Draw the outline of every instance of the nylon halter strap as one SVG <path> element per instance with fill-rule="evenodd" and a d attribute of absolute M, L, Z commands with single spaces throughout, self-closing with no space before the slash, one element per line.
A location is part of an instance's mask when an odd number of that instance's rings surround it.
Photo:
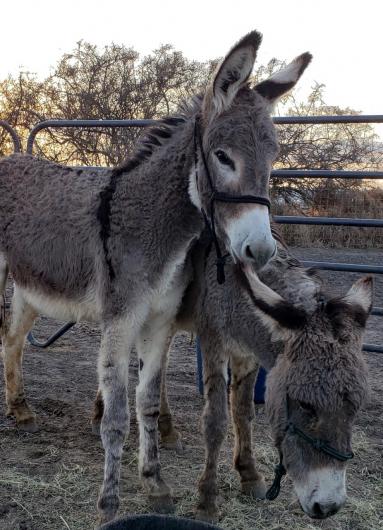
<path fill-rule="evenodd" d="M 203 147 L 200 126 L 200 117 L 196 116 L 195 120 L 194 135 L 194 145 L 195 165 L 196 185 L 198 191 L 198 149 L 199 149 L 204 168 L 211 193 L 209 201 L 210 205 L 210 220 L 205 210 L 201 207 L 201 211 L 210 234 L 216 251 L 217 281 L 219 285 L 225 283 L 225 275 L 224 268 L 226 260 L 229 256 L 229 253 L 223 254 L 216 234 L 215 215 L 215 202 L 238 203 L 254 203 L 264 205 L 270 210 L 271 204 L 269 199 L 264 197 L 253 195 L 233 195 L 223 192 L 221 192 L 216 189 L 211 176 Z"/>
<path fill-rule="evenodd" d="M 300 429 L 290 420 L 289 407 L 289 396 L 287 392 L 286 395 L 287 426 L 285 430 L 284 437 L 288 433 L 292 435 L 296 435 L 308 443 L 315 449 L 339 461 L 344 462 L 354 458 L 354 452 L 344 453 L 339 451 L 326 442 L 318 438 L 313 437 Z M 275 477 L 273 483 L 267 492 L 265 497 L 269 500 L 273 500 L 276 499 L 280 491 L 281 481 L 283 477 L 287 472 L 285 467 L 283 464 L 283 453 L 281 449 L 279 449 L 280 460 L 275 469 Z M 282 438 L 281 443 L 282 445 L 283 440 Z"/>

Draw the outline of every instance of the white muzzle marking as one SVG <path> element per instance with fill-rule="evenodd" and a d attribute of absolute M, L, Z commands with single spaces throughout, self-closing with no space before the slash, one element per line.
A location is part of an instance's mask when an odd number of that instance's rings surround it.
<path fill-rule="evenodd" d="M 343 470 L 330 467 L 326 467 L 313 471 L 309 471 L 302 481 L 294 481 L 294 487 L 303 510 L 307 514 L 311 517 L 318 518 L 324 518 L 338 511 L 345 502 L 347 497 L 346 490 L 346 469 Z"/>
<path fill-rule="evenodd" d="M 251 264 L 255 270 L 259 270 L 268 263 L 268 261 L 276 254 L 276 243 L 271 233 L 269 214 L 268 208 L 263 205 L 255 205 L 250 209 L 247 208 L 241 216 L 232 220 L 227 227 L 227 234 L 229 238 L 233 255 L 242 262 Z"/>

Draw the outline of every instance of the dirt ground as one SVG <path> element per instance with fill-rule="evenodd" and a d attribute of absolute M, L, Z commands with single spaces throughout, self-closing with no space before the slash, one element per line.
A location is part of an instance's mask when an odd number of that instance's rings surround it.
<path fill-rule="evenodd" d="M 100 440 L 91 432 L 89 420 L 96 387 L 96 358 L 99 341 L 99 330 L 80 324 L 45 351 L 27 345 L 24 363 L 25 383 L 28 400 L 38 414 L 40 429 L 36 434 L 24 434 L 16 430 L 12 419 L 6 418 L 4 405 L 0 405 L 0 530 L 86 530 L 94 528 L 96 520 L 96 500 L 102 477 L 103 452 Z M 219 467 L 220 506 L 221 512 L 220 527 L 230 530 L 280 530 L 284 529 L 373 530 L 383 529 L 383 354 L 366 354 L 370 370 L 371 395 L 355 425 L 353 447 L 357 457 L 349 465 L 348 482 L 349 498 L 346 507 L 334 517 L 323 521 L 313 521 L 301 512 L 288 479 L 284 482 L 280 497 L 274 502 L 250 500 L 240 494 L 238 478 L 231 465 L 232 436 L 230 432 L 224 445 Z M 204 452 L 199 427 L 204 400 L 196 391 L 196 363 L 194 346 L 188 335 L 180 335 L 174 341 L 169 370 L 169 392 L 176 423 L 183 436 L 186 451 L 181 455 L 163 449 L 161 456 L 164 478 L 173 486 L 178 514 L 192 518 L 196 502 L 196 484 L 202 468 Z M 137 477 L 137 427 L 133 413 L 130 435 L 125 445 L 121 482 L 121 512 L 148 512 L 148 507 Z M 260 468 L 270 484 L 277 455 L 273 448 L 262 404 L 257 409 L 254 429 L 255 452 Z M 319 249 L 294 249 L 299 258 L 383 264 L 383 252 L 350 250 L 342 251 Z M 321 273 L 327 278 L 333 292 L 343 292 L 358 275 L 336 273 Z M 383 319 L 371 317 L 365 342 L 383 344 Z M 36 336 L 46 338 L 60 323 L 41 318 L 35 328 Z M 375 305 L 383 307 L 383 278 L 375 278 Z M 137 364 L 133 355 L 131 375 L 131 404 L 134 400 L 133 390 L 137 380 Z M 4 394 L 1 386 L 0 399 L 4 404 Z"/>

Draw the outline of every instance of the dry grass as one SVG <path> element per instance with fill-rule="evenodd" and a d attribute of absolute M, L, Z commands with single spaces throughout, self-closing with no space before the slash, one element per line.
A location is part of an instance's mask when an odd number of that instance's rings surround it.
<path fill-rule="evenodd" d="M 341 190 L 334 195 L 333 190 L 324 190 L 317 195 L 311 207 L 303 208 L 296 204 L 289 205 L 278 203 L 273 204 L 273 211 L 274 215 L 307 216 L 312 216 L 377 219 L 383 219 L 383 188 L 370 186 L 366 189 L 356 190 Z M 305 247 L 360 248 L 366 249 L 371 248 L 383 248 L 383 230 L 379 228 L 365 228 L 341 226 L 291 225 L 279 225 L 283 236 L 288 245 Z"/>
<path fill-rule="evenodd" d="M 284 483 L 280 497 L 272 503 L 252 500 L 240 494 L 237 478 L 230 465 L 231 447 L 231 434 L 225 446 L 219 469 L 221 497 L 220 501 L 221 513 L 220 527 L 229 530 L 286 530 L 306 530 L 320 528 L 330 530 L 380 530 L 382 526 L 382 504 L 383 478 L 373 468 L 376 457 L 376 449 L 362 429 L 358 428 L 355 435 L 354 447 L 357 457 L 349 472 L 349 497 L 347 505 L 336 517 L 323 521 L 313 521 L 303 514 L 292 494 L 292 486 L 287 478 Z M 15 519 L 9 519 L 6 526 L 0 526 L 4 530 L 25 529 L 54 530 L 58 529 L 85 530 L 93 528 L 95 523 L 95 505 L 100 475 L 95 473 L 92 465 L 83 466 L 62 464 L 51 477 L 43 478 L 31 474 L 31 469 L 23 473 L 9 469 L 0 471 L 0 492 L 6 490 L 11 512 L 15 511 Z M 200 471 L 203 451 L 199 440 L 189 432 L 183 433 L 188 445 L 184 456 L 166 453 L 163 457 L 164 473 L 168 481 L 173 484 L 177 503 L 177 514 L 189 517 L 193 516 L 197 500 L 195 484 Z M 146 499 L 139 486 L 136 476 L 136 454 L 127 448 L 124 458 L 122 485 L 122 512 L 144 513 L 148 511 Z M 258 441 L 254 447 L 260 468 L 271 481 L 271 470 L 275 460 L 275 455 L 265 437 L 263 425 L 264 420 L 261 406 L 258 415 Z"/>
<path fill-rule="evenodd" d="M 0 405 L 0 530 L 91 530 L 96 525 L 96 502 L 102 476 L 103 452 L 100 440 L 91 433 L 89 422 L 92 401 L 96 387 L 95 357 L 99 338 L 98 331 L 84 325 L 75 328 L 47 351 L 27 347 L 25 358 L 25 382 L 29 399 L 39 418 L 40 430 L 37 434 L 21 434 L 16 431 L 12 421 L 4 416 L 4 408 Z M 247 498 L 240 493 L 238 478 L 232 467 L 232 433 L 228 434 L 222 450 L 219 469 L 220 511 L 220 526 L 226 530 L 308 530 L 320 528 L 327 530 L 381 530 L 383 526 L 383 402 L 382 397 L 383 359 L 382 355 L 367 355 L 370 371 L 371 398 L 359 416 L 355 425 L 353 447 L 357 457 L 349 465 L 348 482 L 349 497 L 346 506 L 335 516 L 325 521 L 313 521 L 302 512 L 297 503 L 289 480 L 285 479 L 280 496 L 275 502 L 255 501 Z M 195 391 L 195 353 L 188 336 L 179 336 L 175 342 L 169 370 L 169 394 L 176 422 L 186 446 L 183 456 L 170 451 L 161 451 L 164 479 L 173 486 L 178 515 L 193 517 L 197 500 L 196 485 L 203 466 L 204 452 L 199 426 L 204 401 Z M 137 476 L 137 427 L 133 416 L 130 436 L 124 450 L 121 481 L 121 513 L 147 513 L 149 508 Z M 264 473 L 268 484 L 273 480 L 273 468 L 277 459 L 262 406 L 257 406 L 254 429 L 255 453 L 260 470 Z M 383 339 L 382 321 L 375 317 L 370 320 L 367 342 L 381 343 Z M 353 280 L 327 272 L 333 291 L 342 290 Z M 57 328 L 57 322 L 42 320 L 36 331 L 37 336 L 46 336 Z M 376 282 L 376 305 L 382 305 L 383 277 Z M 137 367 L 134 359 L 132 365 L 132 388 L 137 380 Z M 331 258 L 350 260 L 350 256 L 331 251 Z M 0 404 L 5 401 L 0 387 Z M 377 252 L 370 259 L 378 260 Z"/>

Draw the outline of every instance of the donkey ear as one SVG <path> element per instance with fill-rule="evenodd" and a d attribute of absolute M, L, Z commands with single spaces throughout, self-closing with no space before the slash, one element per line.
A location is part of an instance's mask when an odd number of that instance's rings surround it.
<path fill-rule="evenodd" d="M 272 103 L 276 102 L 279 98 L 292 89 L 297 82 L 308 65 L 311 61 L 312 57 L 310 53 L 306 52 L 296 58 L 289 64 L 266 80 L 253 87 L 261 95 Z"/>
<path fill-rule="evenodd" d="M 218 67 L 216 73 L 209 91 L 211 108 L 208 110 L 219 114 L 223 111 L 229 108 L 238 91 L 247 81 L 252 71 L 256 57 L 257 51 L 262 39 L 262 35 L 255 30 L 242 38 L 230 51 Z"/>
<path fill-rule="evenodd" d="M 343 300 L 350 304 L 354 305 L 359 306 L 364 310 L 367 315 L 370 313 L 372 307 L 373 299 L 373 280 L 372 276 L 365 276 L 354 283 L 344 297 Z"/>
<path fill-rule="evenodd" d="M 283 340 L 290 336 L 305 326 L 307 321 L 307 315 L 305 311 L 284 300 L 281 296 L 264 284 L 249 265 L 243 269 L 241 282 L 243 286 L 248 293 L 253 303 L 257 315 L 271 332 L 273 340 Z"/>
<path fill-rule="evenodd" d="M 350 324 L 352 329 L 364 329 L 367 319 L 372 307 L 373 295 L 373 281 L 371 276 L 367 276 L 356 281 L 344 297 L 329 300 L 326 306 L 326 310 L 331 322 L 335 333 L 344 341 L 350 340 Z"/>

